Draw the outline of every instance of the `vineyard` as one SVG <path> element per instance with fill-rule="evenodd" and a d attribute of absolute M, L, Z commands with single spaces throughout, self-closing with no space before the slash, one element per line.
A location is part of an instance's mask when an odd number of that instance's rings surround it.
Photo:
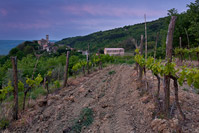
<path fill-rule="evenodd" d="M 3 67 L 1 67 L 5 74 L 9 76 L 2 81 L 3 86 L 0 90 L 0 101 L 1 107 L 0 109 L 1 129 L 7 128 L 9 121 L 10 121 L 19 119 L 19 115 L 23 112 L 28 108 L 31 107 L 31 101 L 35 100 L 40 97 L 44 95 L 47 99 L 49 94 L 59 90 L 64 87 L 68 86 L 67 82 L 68 78 L 75 78 L 79 75 L 83 75 L 85 76 L 95 71 L 100 70 L 104 67 L 109 64 L 128 63 L 132 64 L 133 60 L 129 61 L 128 59 L 133 57 L 115 57 L 107 55 L 96 55 L 92 54 L 87 57 L 79 55 L 75 55 L 75 52 L 71 51 L 72 52 L 68 51 L 66 55 L 62 55 L 58 57 L 52 57 L 47 59 L 41 55 L 35 54 L 35 58 L 33 55 L 29 55 L 21 60 L 17 61 L 17 57 L 13 57 L 5 63 Z M 10 104 L 12 106 L 6 106 Z"/>
<path fill-rule="evenodd" d="M 11 50 L 11 55 L 1 58 L 0 62 L 4 62 L 0 65 L 0 132 L 15 132 L 17 133 L 26 132 L 75 133 L 103 132 L 108 133 L 121 133 L 130 132 L 151 133 L 156 132 L 161 133 L 174 132 L 179 133 L 184 132 L 199 133 L 199 51 L 197 34 L 193 34 L 189 35 L 188 32 L 193 32 L 197 26 L 198 22 L 192 24 L 190 29 L 178 27 L 184 24 L 179 24 L 178 17 L 181 21 L 183 14 L 179 15 L 174 10 L 169 10 L 170 16 L 169 15 L 170 22 L 168 27 L 167 38 L 164 39 L 162 33 L 157 32 L 156 39 L 147 34 L 148 29 L 145 14 L 145 35 L 140 35 L 141 39 L 130 39 L 129 42 L 136 48 L 135 51 L 131 51 L 130 56 L 113 56 L 102 54 L 99 49 L 97 53 L 91 51 L 89 42 L 87 48 L 87 55 L 82 55 L 75 50 L 62 47 L 59 52 L 52 54 L 43 53 L 36 48 L 38 44 L 34 44 L 27 48 L 27 44 L 19 46 L 26 49 L 26 55 L 20 54 L 20 51 Z M 153 49 L 148 47 L 147 36 L 155 40 Z M 179 33 L 182 28 L 185 32 L 187 43 L 182 44 L 184 40 Z M 189 5 L 190 9 L 186 13 L 190 13 L 192 8 L 196 6 L 199 7 L 197 0 L 194 6 L 193 2 Z M 164 41 L 158 49 L 158 44 L 161 38 Z M 177 44 L 176 38 L 179 38 L 179 47 L 173 46 Z M 174 32 L 177 28 L 177 33 Z"/>

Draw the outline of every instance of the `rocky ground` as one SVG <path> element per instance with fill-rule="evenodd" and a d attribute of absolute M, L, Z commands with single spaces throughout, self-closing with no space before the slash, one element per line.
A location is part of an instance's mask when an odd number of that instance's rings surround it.
<path fill-rule="evenodd" d="M 155 78 L 154 79 L 150 72 L 147 73 L 147 80 L 149 84 L 149 92 L 144 92 L 140 91 L 140 85 L 138 85 L 137 76 L 136 72 L 132 66 L 124 65 L 112 65 L 89 75 L 84 77 L 81 76 L 75 79 L 69 81 L 69 87 L 60 90 L 54 93 L 49 95 L 47 99 L 44 97 L 32 103 L 32 108 L 27 109 L 23 115 L 21 115 L 19 120 L 11 124 L 8 129 L 7 129 L 2 132 L 25 132 L 29 133 L 40 132 L 59 133 L 64 131 L 66 132 L 70 132 L 70 127 L 74 125 L 74 120 L 78 118 L 82 109 L 87 107 L 92 109 L 94 113 L 92 124 L 87 127 L 83 127 L 81 131 L 83 133 L 141 133 L 166 132 L 176 132 L 199 133 L 199 95 L 188 91 L 180 90 L 179 95 L 182 108 L 188 119 L 183 122 L 179 116 L 172 99 L 171 103 L 173 106 L 173 118 L 168 120 L 164 119 L 161 119 L 154 115 L 156 109 L 154 96 L 157 86 L 157 82 Z M 170 98 L 174 99 L 173 90 Z M 161 97 L 163 97 L 163 93 L 161 89 Z"/>

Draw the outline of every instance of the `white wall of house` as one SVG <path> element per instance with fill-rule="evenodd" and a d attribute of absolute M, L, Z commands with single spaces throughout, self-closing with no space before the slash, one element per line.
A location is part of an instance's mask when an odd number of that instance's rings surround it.
<path fill-rule="evenodd" d="M 115 55 L 123 56 L 124 54 L 124 48 L 105 48 L 104 50 L 104 54 Z"/>

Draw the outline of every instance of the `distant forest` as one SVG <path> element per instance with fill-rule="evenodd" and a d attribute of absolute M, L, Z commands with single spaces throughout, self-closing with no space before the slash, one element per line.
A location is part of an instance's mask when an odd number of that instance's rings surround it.
<path fill-rule="evenodd" d="M 151 22 L 147 22 L 148 45 L 149 50 L 154 48 L 157 32 L 159 32 L 158 51 L 159 55 L 160 54 L 165 50 L 166 38 L 170 17 L 174 15 L 178 17 L 175 29 L 174 38 L 174 47 L 178 47 L 179 45 L 179 37 L 183 38 L 182 39 L 182 47 L 188 47 L 188 42 L 190 45 L 190 47 L 194 47 L 198 46 L 199 40 L 199 0 L 196 0 L 194 3 L 190 3 L 188 6 L 187 4 L 188 10 L 182 13 L 178 13 L 178 12 L 175 8 L 168 10 L 168 16 Z M 91 34 L 85 36 L 81 36 L 66 38 L 62 40 L 57 42 L 57 44 L 62 44 L 70 46 L 74 48 L 86 50 L 88 44 L 90 44 L 90 47 L 91 51 L 95 51 L 95 52 L 100 49 L 104 49 L 106 47 L 121 47 L 125 48 L 126 51 L 131 51 L 136 48 L 135 47 L 132 43 L 133 38 L 139 41 L 142 33 L 144 36 L 144 23 L 140 23 L 140 24 L 131 25 L 113 29 L 105 31 L 101 31 Z M 143 16 L 143 21 L 144 19 L 144 14 Z"/>

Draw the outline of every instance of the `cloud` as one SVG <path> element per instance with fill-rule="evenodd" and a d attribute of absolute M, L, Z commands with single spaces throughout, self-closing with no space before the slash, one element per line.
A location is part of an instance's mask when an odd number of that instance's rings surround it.
<path fill-rule="evenodd" d="M 160 16 L 165 15 L 165 13 L 164 11 L 149 9 L 138 8 L 120 7 L 114 7 L 107 5 L 96 5 L 88 4 L 86 5 L 72 5 L 62 6 L 61 9 L 67 13 L 68 13 L 80 16 L 92 15 L 93 16 L 102 16 L 122 17 L 142 16 L 146 13 L 147 13 L 147 16 L 152 17 L 156 16 Z"/>
<path fill-rule="evenodd" d="M 0 15 L 3 16 L 7 16 L 8 12 L 7 10 L 2 8 L 1 10 L 0 8 Z"/>

